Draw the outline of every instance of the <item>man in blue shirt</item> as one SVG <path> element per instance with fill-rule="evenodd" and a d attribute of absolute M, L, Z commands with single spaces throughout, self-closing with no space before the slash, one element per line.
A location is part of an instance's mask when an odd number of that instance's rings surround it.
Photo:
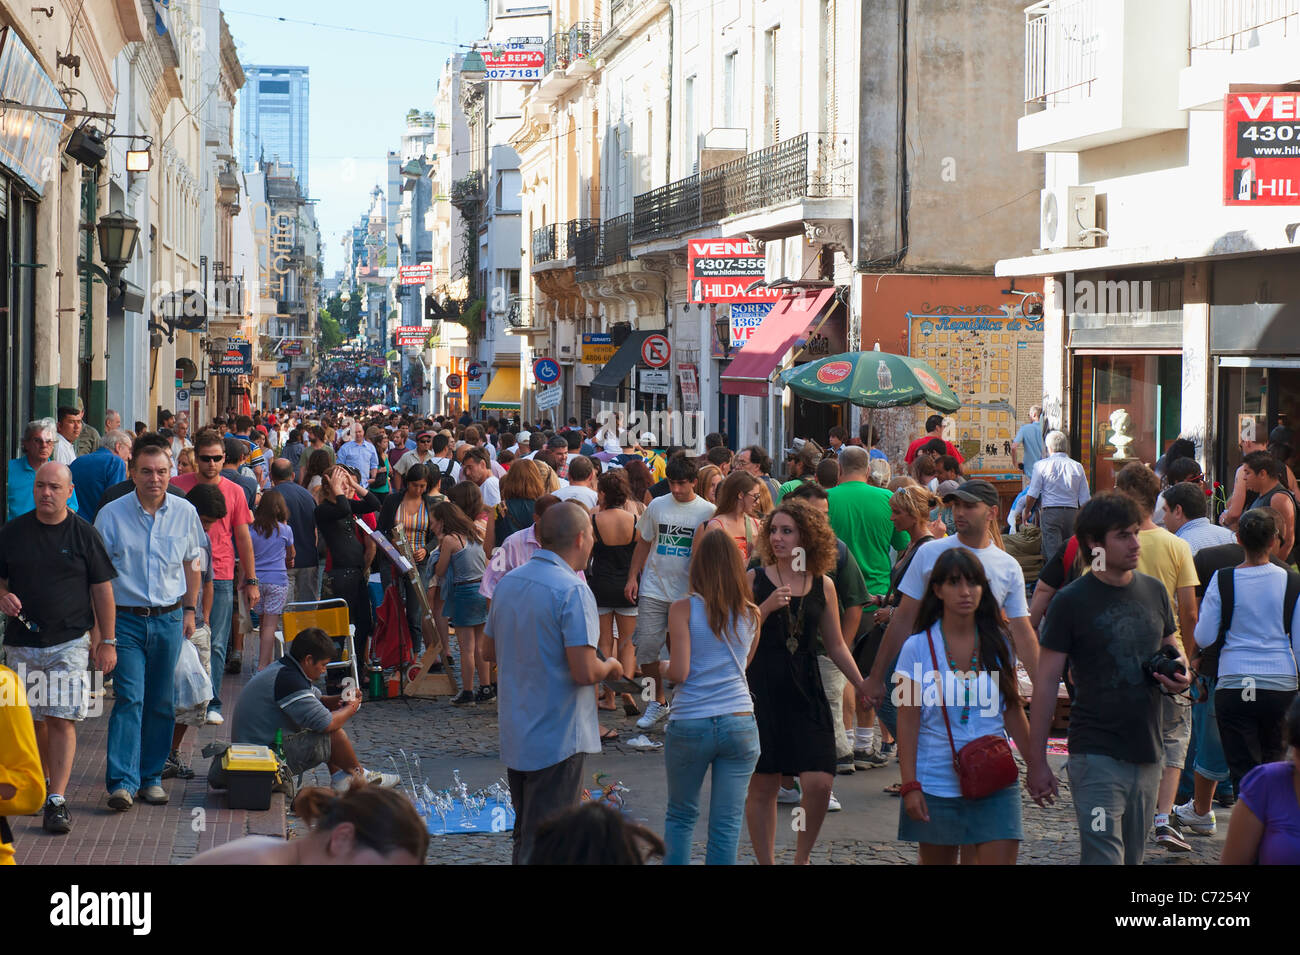
<path fill-rule="evenodd" d="M 501 757 L 507 768 L 515 815 L 513 863 L 527 864 L 539 824 L 578 803 L 583 781 L 583 754 L 600 752 L 595 695 L 589 688 L 597 683 L 624 675 L 618 660 L 597 659 L 599 624 L 594 596 L 579 573 L 586 566 L 594 540 L 590 515 L 576 503 L 562 502 L 547 509 L 537 525 L 541 547 L 525 564 L 508 573 L 496 586 L 485 631 L 485 656 L 499 666 L 499 717 Z"/>
<path fill-rule="evenodd" d="M 166 804 L 169 795 L 161 786 L 161 775 L 171 747 L 173 728 L 173 676 L 182 641 L 193 636 L 201 576 L 199 559 L 204 532 L 196 509 L 189 502 L 166 493 L 170 479 L 170 454 L 163 448 L 147 444 L 137 449 L 129 470 L 136 490 L 101 507 L 95 522 L 118 576 L 112 580 L 116 612 L 116 661 L 112 669 L 115 699 L 108 730 L 106 783 L 110 808 L 123 812 L 133 807 L 132 793 L 152 804 Z"/>
<path fill-rule="evenodd" d="M 30 421 L 25 428 L 22 446 L 24 454 L 10 461 L 7 471 L 7 500 L 6 521 L 34 510 L 34 484 L 37 470 L 51 458 L 56 443 L 56 425 L 52 418 Z M 78 513 L 78 498 L 75 490 L 68 502 L 68 507 L 73 513 Z"/>
<path fill-rule="evenodd" d="M 289 514 L 289 523 L 294 536 L 295 566 L 289 572 L 290 586 L 289 601 L 315 600 L 318 592 L 318 567 L 320 559 L 316 543 L 317 535 L 315 517 L 316 502 L 310 491 L 293 481 L 293 468 L 287 459 L 279 458 L 272 461 L 270 474 L 275 488 L 284 498 Z"/>
<path fill-rule="evenodd" d="M 1040 405 L 1033 405 L 1029 412 L 1030 422 L 1021 426 L 1012 445 L 1013 451 L 1020 449 L 1023 453 L 1022 469 L 1023 473 L 1023 484 L 1027 487 L 1032 477 L 1034 466 L 1037 462 L 1047 456 L 1044 431 L 1040 420 L 1042 411 Z"/>
<path fill-rule="evenodd" d="M 132 438 L 121 431 L 110 431 L 102 438 L 100 447 L 92 453 L 80 456 L 69 466 L 74 483 L 84 501 L 79 512 L 83 518 L 93 523 L 98 512 L 99 501 L 107 489 L 127 478 L 126 465 L 131 456 Z"/>
<path fill-rule="evenodd" d="M 358 422 L 353 425 L 354 439 L 343 444 L 339 449 L 336 456 L 337 464 L 353 466 L 359 472 L 361 488 L 369 489 L 369 483 L 375 479 L 379 465 L 377 452 L 373 444 L 367 440 L 362 425 Z"/>

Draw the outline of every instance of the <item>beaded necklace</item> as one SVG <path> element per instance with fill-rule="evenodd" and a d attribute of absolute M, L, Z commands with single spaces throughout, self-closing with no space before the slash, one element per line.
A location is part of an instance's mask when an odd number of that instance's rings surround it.
<path fill-rule="evenodd" d="M 803 598 L 795 598 L 792 593 L 790 600 L 799 599 L 799 606 L 797 612 L 792 615 L 789 601 L 785 605 L 784 610 L 788 628 L 788 634 L 785 644 L 788 651 L 792 656 L 797 650 L 799 642 L 799 635 L 802 631 L 804 619 L 805 604 Z M 773 564 L 778 576 L 779 586 L 786 586 L 779 565 Z"/>
<path fill-rule="evenodd" d="M 941 637 L 943 641 L 947 663 L 955 678 L 962 680 L 964 692 L 964 703 L 960 715 L 960 722 L 964 724 L 969 721 L 971 706 L 972 687 L 978 675 L 978 633 L 976 634 L 970 661 L 970 670 L 965 672 L 959 670 L 948 649 L 947 639 L 941 630 Z"/>

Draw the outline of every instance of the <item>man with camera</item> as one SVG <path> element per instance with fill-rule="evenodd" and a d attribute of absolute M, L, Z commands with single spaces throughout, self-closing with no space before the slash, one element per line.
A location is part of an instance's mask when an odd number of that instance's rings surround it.
<path fill-rule="evenodd" d="M 1058 784 L 1046 759 L 1046 748 L 1061 676 L 1068 658 L 1076 691 L 1069 728 L 1067 769 L 1079 829 L 1082 864 L 1141 864 L 1145 849 L 1148 823 L 1157 797 L 1165 751 L 1161 708 L 1165 696 L 1180 694 L 1189 686 L 1188 670 L 1167 590 L 1159 580 L 1136 571 L 1142 546 L 1138 535 L 1143 516 L 1135 501 L 1121 493 L 1105 492 L 1091 499 L 1079 513 L 1075 531 L 1085 552 L 1092 555 L 1092 570 L 1057 592 L 1043 621 L 1031 716 L 1028 791 L 1037 803 L 1051 802 Z"/>
<path fill-rule="evenodd" d="M 1195 591 L 1199 583 L 1189 543 L 1153 523 L 1153 515 L 1161 484 L 1152 469 L 1137 461 L 1123 468 L 1116 479 L 1116 489 L 1134 500 L 1142 516 L 1139 534 L 1141 549 L 1137 570 L 1158 580 L 1164 585 L 1175 613 L 1178 635 L 1187 657 L 1195 656 L 1194 634 L 1198 613 Z M 1171 815 L 1191 738 L 1191 699 L 1185 696 L 1168 696 L 1161 701 L 1161 727 L 1163 746 L 1163 769 L 1155 808 L 1154 825 L 1156 841 L 1171 853 L 1192 851 L 1178 823 Z"/>

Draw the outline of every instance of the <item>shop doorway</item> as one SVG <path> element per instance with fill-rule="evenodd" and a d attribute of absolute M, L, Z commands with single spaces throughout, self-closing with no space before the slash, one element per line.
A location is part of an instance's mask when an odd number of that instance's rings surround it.
<path fill-rule="evenodd" d="M 1128 456 L 1152 466 L 1178 436 L 1181 422 L 1181 393 L 1182 359 L 1180 354 L 1142 353 L 1097 353 L 1076 356 L 1074 368 L 1074 406 L 1072 420 L 1077 423 L 1078 434 L 1072 436 L 1072 444 L 1087 472 L 1090 486 L 1094 492 L 1113 489 L 1117 472 L 1128 462 L 1114 458 L 1118 448 L 1112 441 L 1119 425 L 1131 440 L 1127 445 Z"/>
<path fill-rule="evenodd" d="M 1267 443 L 1267 433 L 1280 424 L 1295 430 L 1300 429 L 1300 359 L 1277 359 L 1277 363 L 1261 367 L 1230 367 L 1226 363 L 1232 359 L 1220 359 L 1218 414 L 1215 454 L 1216 465 L 1211 470 L 1213 479 L 1223 484 L 1225 495 L 1231 493 L 1231 481 L 1243 458 L 1240 447 L 1238 424 L 1241 415 L 1263 416 L 1266 426 L 1258 439 L 1260 443 Z M 1297 463 L 1294 455 L 1288 463 L 1294 471 Z"/>

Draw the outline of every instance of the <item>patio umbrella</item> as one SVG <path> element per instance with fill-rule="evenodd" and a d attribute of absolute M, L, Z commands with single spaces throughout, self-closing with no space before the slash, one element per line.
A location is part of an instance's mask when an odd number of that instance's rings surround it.
<path fill-rule="evenodd" d="M 890 408 L 923 403 L 940 412 L 951 413 L 961 407 L 961 402 L 935 370 L 924 361 L 891 353 L 874 350 L 838 354 L 787 369 L 779 375 L 783 385 L 802 397 L 824 403 L 847 401 L 865 408 Z"/>

